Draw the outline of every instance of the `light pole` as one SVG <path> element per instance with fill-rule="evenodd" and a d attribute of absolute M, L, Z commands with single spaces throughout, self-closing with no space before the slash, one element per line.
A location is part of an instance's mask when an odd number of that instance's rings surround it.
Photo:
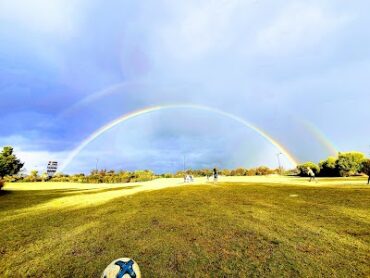
<path fill-rule="evenodd" d="M 99 159 L 97 157 L 96 162 L 96 174 L 98 171 L 98 165 Z"/>
<path fill-rule="evenodd" d="M 282 155 L 282 153 L 280 152 L 276 154 L 278 162 L 278 168 L 279 166 L 278 170 L 279 168 L 279 174 L 281 175 L 282 168 L 281 164 L 280 155 Z"/>

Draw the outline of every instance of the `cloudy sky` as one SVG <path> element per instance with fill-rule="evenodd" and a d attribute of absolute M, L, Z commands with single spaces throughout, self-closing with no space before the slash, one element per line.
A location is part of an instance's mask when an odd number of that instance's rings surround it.
<path fill-rule="evenodd" d="M 322 0 L 318 1 L 260 0 L 179 1 L 25 0 L 0 0 L 0 146 L 13 145 L 28 170 L 34 169 L 45 170 L 47 160 L 65 161 L 69 154 L 97 130 L 123 115 L 157 105 L 199 105 L 220 110 L 240 118 L 265 132 L 288 151 L 298 162 L 309 160 L 317 161 L 338 151 L 359 150 L 370 153 L 370 32 L 369 1 Z M 250 167 L 260 165 L 277 166 L 277 155 L 281 150 L 257 132 L 228 117 L 206 110 L 185 107 L 176 109 L 165 109 L 137 116 L 114 126 L 87 145 L 66 165 L 65 172 L 87 172 L 93 168 L 136 169 L 150 168 L 158 172 L 174 171 L 182 168 L 185 154 L 187 167 Z M 293 166 L 286 152 L 280 157 L 285 167 Z"/>

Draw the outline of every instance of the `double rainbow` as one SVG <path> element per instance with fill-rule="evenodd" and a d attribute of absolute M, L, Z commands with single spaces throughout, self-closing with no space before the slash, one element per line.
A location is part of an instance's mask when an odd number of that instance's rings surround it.
<path fill-rule="evenodd" d="M 211 112 L 228 118 L 240 123 L 246 127 L 255 131 L 269 142 L 274 146 L 282 153 L 283 153 L 294 167 L 298 164 L 296 159 L 285 147 L 266 132 L 240 117 L 230 113 L 214 108 L 206 106 L 189 104 L 172 104 L 170 105 L 152 106 L 123 115 L 105 125 L 98 129 L 89 136 L 83 141 L 71 152 L 63 163 L 60 171 L 63 171 L 74 159 L 84 148 L 96 139 L 102 135 L 106 132 L 119 124 L 142 115 L 162 110 L 175 109 L 187 108 L 188 109 L 194 109 Z"/>

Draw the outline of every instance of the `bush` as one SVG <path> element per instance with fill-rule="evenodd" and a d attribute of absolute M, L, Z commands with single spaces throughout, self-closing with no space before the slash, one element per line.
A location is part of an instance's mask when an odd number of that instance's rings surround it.
<path fill-rule="evenodd" d="M 134 172 L 133 175 L 134 180 L 138 182 L 145 181 L 149 181 L 154 179 L 155 178 L 155 174 L 152 171 L 148 170 L 138 170 Z"/>
<path fill-rule="evenodd" d="M 6 182 L 16 182 L 22 180 L 22 177 L 20 176 L 15 175 L 11 176 L 5 176 L 3 179 L 4 184 Z"/>
<path fill-rule="evenodd" d="M 305 162 L 305 163 L 298 165 L 297 168 L 300 176 L 309 176 L 307 169 L 308 167 L 312 169 L 312 171 L 316 174 L 314 175 L 318 175 L 320 171 L 320 167 L 314 163 L 312 162 Z"/>
<path fill-rule="evenodd" d="M 171 173 L 164 173 L 160 175 L 162 176 L 160 177 L 165 178 L 172 178 L 175 176 Z"/>

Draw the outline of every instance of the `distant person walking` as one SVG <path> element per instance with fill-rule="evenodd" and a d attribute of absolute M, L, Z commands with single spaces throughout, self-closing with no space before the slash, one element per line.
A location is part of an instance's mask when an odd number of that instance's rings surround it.
<path fill-rule="evenodd" d="M 311 168 L 309 167 L 307 167 L 307 172 L 309 176 L 310 177 L 309 182 L 313 181 L 317 182 L 316 177 L 315 179 L 315 174 Z"/>
<path fill-rule="evenodd" d="M 217 182 L 218 180 L 218 173 L 216 168 L 213 169 L 213 174 L 214 182 Z"/>
<path fill-rule="evenodd" d="M 366 184 L 370 184 L 370 173 L 368 176 L 368 183 Z"/>

